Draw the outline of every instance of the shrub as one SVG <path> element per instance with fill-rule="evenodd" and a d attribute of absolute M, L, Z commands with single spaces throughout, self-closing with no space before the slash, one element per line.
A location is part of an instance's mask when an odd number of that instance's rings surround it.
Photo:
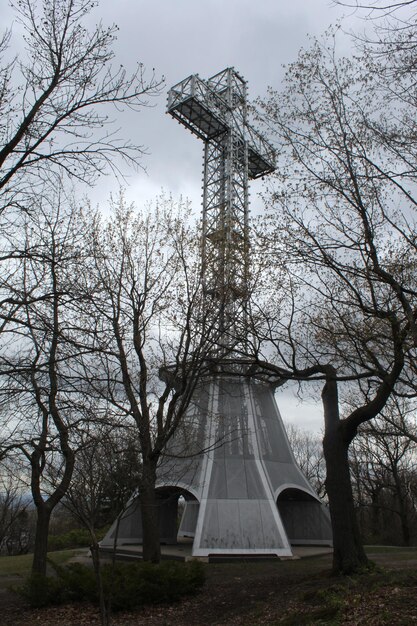
<path fill-rule="evenodd" d="M 48 539 L 48 550 L 51 551 L 75 548 L 80 547 L 88 547 L 91 543 L 91 538 L 89 530 L 80 528 L 82 529 L 75 529 L 59 535 L 50 535 Z M 107 529 L 108 528 L 101 529 L 96 532 L 98 540 L 102 539 Z"/>
<path fill-rule="evenodd" d="M 195 592 L 204 584 L 205 578 L 204 566 L 198 562 L 183 563 L 172 561 L 165 561 L 157 565 L 143 562 L 125 564 L 119 562 L 113 569 L 110 565 L 103 568 L 103 579 L 106 597 L 111 593 L 111 605 L 114 610 L 129 610 L 145 604 L 154 604 L 175 602 L 185 595 Z"/>
<path fill-rule="evenodd" d="M 50 535 L 48 539 L 48 551 L 60 550 L 79 547 L 87 547 L 90 545 L 91 541 L 90 535 L 88 531 L 84 529 L 75 529 L 60 535 Z"/>
<path fill-rule="evenodd" d="M 96 602 L 98 598 L 98 593 L 96 581 L 96 576 L 93 568 L 77 563 L 71 563 L 56 570 L 58 576 L 61 581 L 66 593 L 65 594 L 67 600 L 74 601 L 86 601 Z"/>
<path fill-rule="evenodd" d="M 105 595 L 109 600 L 113 610 L 131 610 L 145 604 L 155 604 L 176 602 L 183 596 L 196 592 L 205 582 L 205 570 L 202 564 L 195 561 L 188 563 L 165 561 L 157 565 L 140 561 L 135 563 L 116 563 L 114 567 L 107 564 L 102 567 L 103 586 Z M 32 575 L 18 591 L 22 595 L 28 600 L 32 607 L 38 607 L 70 601 L 85 601 L 98 602 L 98 593 L 94 571 L 91 567 L 76 563 L 63 566 L 54 566 L 56 577 L 48 577 Z"/>
<path fill-rule="evenodd" d="M 66 597 L 63 581 L 59 578 L 55 577 L 44 576 L 40 574 L 31 574 L 27 579 L 22 587 L 18 588 L 17 592 L 28 601 L 31 607 L 38 608 L 46 606 L 59 604 L 65 601 Z"/>

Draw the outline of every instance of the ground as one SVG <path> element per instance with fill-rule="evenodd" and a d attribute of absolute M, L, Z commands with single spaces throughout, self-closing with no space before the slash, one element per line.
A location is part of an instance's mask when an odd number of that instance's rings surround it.
<path fill-rule="evenodd" d="M 329 576 L 331 560 L 329 555 L 307 558 L 294 561 L 238 562 L 207 565 L 207 582 L 202 592 L 173 606 L 148 607 L 132 614 L 114 614 L 112 622 L 113 626 L 224 626 L 228 625 L 255 626 L 280 624 L 297 626 L 312 624 L 390 626 L 417 624 L 417 549 L 373 549 L 369 555 L 376 565 L 375 571 L 350 578 L 337 578 Z M 100 622 L 96 608 L 89 605 L 69 605 L 47 609 L 31 610 L 16 596 L 7 591 L 0 581 L 0 624 L 11 626 L 32 626 L 37 623 L 46 626 L 98 626 Z"/>

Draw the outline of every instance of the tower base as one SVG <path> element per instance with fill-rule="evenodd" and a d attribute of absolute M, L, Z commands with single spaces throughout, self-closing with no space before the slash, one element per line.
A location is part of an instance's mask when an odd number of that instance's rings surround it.
<path fill-rule="evenodd" d="M 157 492 L 159 509 L 161 543 L 175 543 L 178 536 L 194 537 L 192 556 L 205 557 L 212 555 L 274 555 L 278 557 L 292 557 L 291 544 L 332 545 L 332 534 L 328 512 L 296 464 L 274 397 L 274 389 L 270 384 L 243 376 L 218 376 L 204 379 L 197 389 L 184 421 L 169 444 L 168 454 L 164 457 L 158 470 Z M 138 495 L 134 496 L 119 521 L 117 545 L 142 543 L 142 530 Z M 113 545 L 117 526 L 115 522 L 101 543 L 103 547 Z M 177 532 L 178 505 L 179 499 L 183 510 L 180 524 Z"/>

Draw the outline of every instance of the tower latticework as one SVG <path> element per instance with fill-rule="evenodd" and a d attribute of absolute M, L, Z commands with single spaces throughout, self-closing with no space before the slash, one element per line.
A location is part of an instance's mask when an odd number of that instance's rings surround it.
<path fill-rule="evenodd" d="M 246 320 L 249 282 L 248 181 L 274 171 L 274 151 L 265 139 L 247 122 L 247 83 L 233 68 L 229 68 L 204 81 L 196 74 L 176 84 L 168 93 L 168 112 L 204 141 L 202 251 L 202 262 L 205 296 L 207 300 L 206 309 L 216 315 L 219 332 L 218 353 L 222 356 L 228 355 L 243 342 L 247 334 Z"/>

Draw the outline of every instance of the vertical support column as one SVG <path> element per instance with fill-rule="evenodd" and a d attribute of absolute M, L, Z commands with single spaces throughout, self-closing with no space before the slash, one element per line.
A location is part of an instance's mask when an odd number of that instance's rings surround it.
<path fill-rule="evenodd" d="M 220 138 L 206 141 L 204 156 L 203 229 L 203 268 L 206 294 L 213 298 L 212 308 L 218 308 L 220 337 L 217 357 L 232 356 L 234 349 L 244 344 L 247 333 L 246 305 L 248 294 L 249 255 L 248 234 L 248 148 L 243 129 L 246 119 L 246 83 L 230 68 L 209 81 L 210 86 L 218 96 L 219 103 L 225 102 L 222 106 L 227 129 Z M 242 129 L 237 128 L 237 123 L 242 124 Z"/>

